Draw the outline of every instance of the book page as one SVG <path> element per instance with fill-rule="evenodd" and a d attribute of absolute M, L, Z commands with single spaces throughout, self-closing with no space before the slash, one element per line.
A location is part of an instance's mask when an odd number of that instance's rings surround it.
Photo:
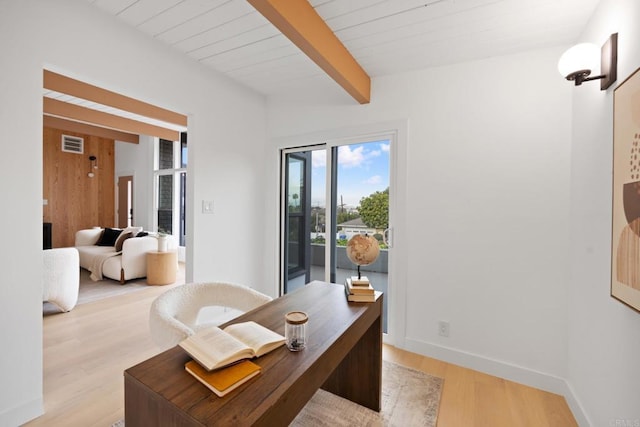
<path fill-rule="evenodd" d="M 209 370 L 224 366 L 240 359 L 253 357 L 253 350 L 227 333 L 216 327 L 204 329 L 182 341 L 179 345 L 189 353 L 192 357 Z"/>
<path fill-rule="evenodd" d="M 234 324 L 227 327 L 223 330 L 253 349 L 257 358 L 278 347 L 283 344 L 285 340 L 283 336 L 267 328 L 252 321 L 242 323 Z"/>

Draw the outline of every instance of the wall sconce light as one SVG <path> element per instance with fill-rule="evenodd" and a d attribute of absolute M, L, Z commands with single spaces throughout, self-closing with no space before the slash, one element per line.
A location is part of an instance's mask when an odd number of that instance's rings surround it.
<path fill-rule="evenodd" d="M 89 178 L 93 178 L 95 175 L 93 171 L 94 169 L 98 169 L 97 162 L 97 157 L 93 155 L 91 155 L 90 157 L 89 155 L 90 164 L 90 168 L 88 174 L 87 174 Z"/>
<path fill-rule="evenodd" d="M 605 90 L 611 86 L 617 79 L 617 38 L 618 34 L 614 32 L 599 50 L 596 44 L 584 43 L 573 46 L 562 55 L 558 63 L 558 70 L 567 80 L 574 81 L 576 86 L 581 85 L 583 81 L 601 80 L 601 90 Z M 598 58 L 600 58 L 600 75 L 594 76 L 590 75 L 597 69 L 598 63 Z"/>

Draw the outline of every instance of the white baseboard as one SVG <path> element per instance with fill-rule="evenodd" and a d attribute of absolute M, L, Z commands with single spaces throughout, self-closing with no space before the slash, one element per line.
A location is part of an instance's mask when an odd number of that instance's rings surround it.
<path fill-rule="evenodd" d="M 593 425 L 590 420 L 586 413 L 583 406 L 577 397 L 570 383 L 566 382 L 565 384 L 567 389 L 566 393 L 563 393 L 568 405 L 574 416 L 579 426 L 589 427 Z"/>
<path fill-rule="evenodd" d="M 0 415 L 0 426 L 18 426 L 23 424 L 40 416 L 44 413 L 43 408 L 43 399 L 39 398 L 15 407 L 4 410 Z"/>
<path fill-rule="evenodd" d="M 506 362 L 497 360 L 447 347 L 405 338 L 403 342 L 403 349 L 437 359 L 495 376 L 560 395 L 564 397 L 579 426 L 591 426 L 583 408 L 572 389 L 564 378 L 559 377 L 534 370 Z"/>

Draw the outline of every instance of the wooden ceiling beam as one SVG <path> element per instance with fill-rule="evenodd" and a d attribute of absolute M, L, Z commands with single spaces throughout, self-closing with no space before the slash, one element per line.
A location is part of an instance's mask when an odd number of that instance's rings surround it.
<path fill-rule="evenodd" d="M 247 0 L 251 5 L 277 28 L 361 104 L 366 104 L 370 102 L 370 79 L 368 75 L 315 10 L 306 0 Z"/>
<path fill-rule="evenodd" d="M 50 90 L 69 95 L 119 109 L 180 126 L 187 127 L 187 116 L 140 101 L 105 89 L 82 82 L 48 70 L 43 70 L 43 84 L 44 88 Z"/>
<path fill-rule="evenodd" d="M 99 137 L 111 139 L 119 141 L 137 144 L 139 143 L 139 135 L 96 126 L 52 116 L 44 115 L 43 118 L 43 126 L 66 131 L 87 134 Z"/>
<path fill-rule="evenodd" d="M 43 97 L 43 112 L 47 114 L 75 120 L 104 127 L 110 128 L 133 133 L 154 136 L 172 141 L 179 141 L 180 137 L 179 132 L 174 130 L 118 116 L 84 107 L 50 98 Z"/>

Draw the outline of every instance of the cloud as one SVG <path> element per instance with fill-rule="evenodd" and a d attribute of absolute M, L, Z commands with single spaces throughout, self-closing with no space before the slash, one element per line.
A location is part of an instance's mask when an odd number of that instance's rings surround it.
<path fill-rule="evenodd" d="M 376 185 L 382 183 L 382 178 L 380 175 L 377 175 L 373 176 L 362 182 L 365 184 Z"/>
<path fill-rule="evenodd" d="M 360 167 L 365 160 L 364 150 L 364 146 L 361 145 L 356 148 L 352 150 L 350 145 L 339 146 L 338 153 L 338 159 L 339 165 L 347 168 Z"/>
<path fill-rule="evenodd" d="M 344 145 L 338 147 L 338 158 L 339 166 L 346 168 L 353 168 L 365 166 L 369 163 L 371 158 L 380 157 L 384 153 L 388 153 L 390 148 L 390 144 L 381 143 L 379 144 L 379 149 L 373 150 L 365 149 L 365 145 Z M 313 168 L 321 168 L 326 167 L 326 150 L 314 150 L 312 153 L 312 164 Z"/>

